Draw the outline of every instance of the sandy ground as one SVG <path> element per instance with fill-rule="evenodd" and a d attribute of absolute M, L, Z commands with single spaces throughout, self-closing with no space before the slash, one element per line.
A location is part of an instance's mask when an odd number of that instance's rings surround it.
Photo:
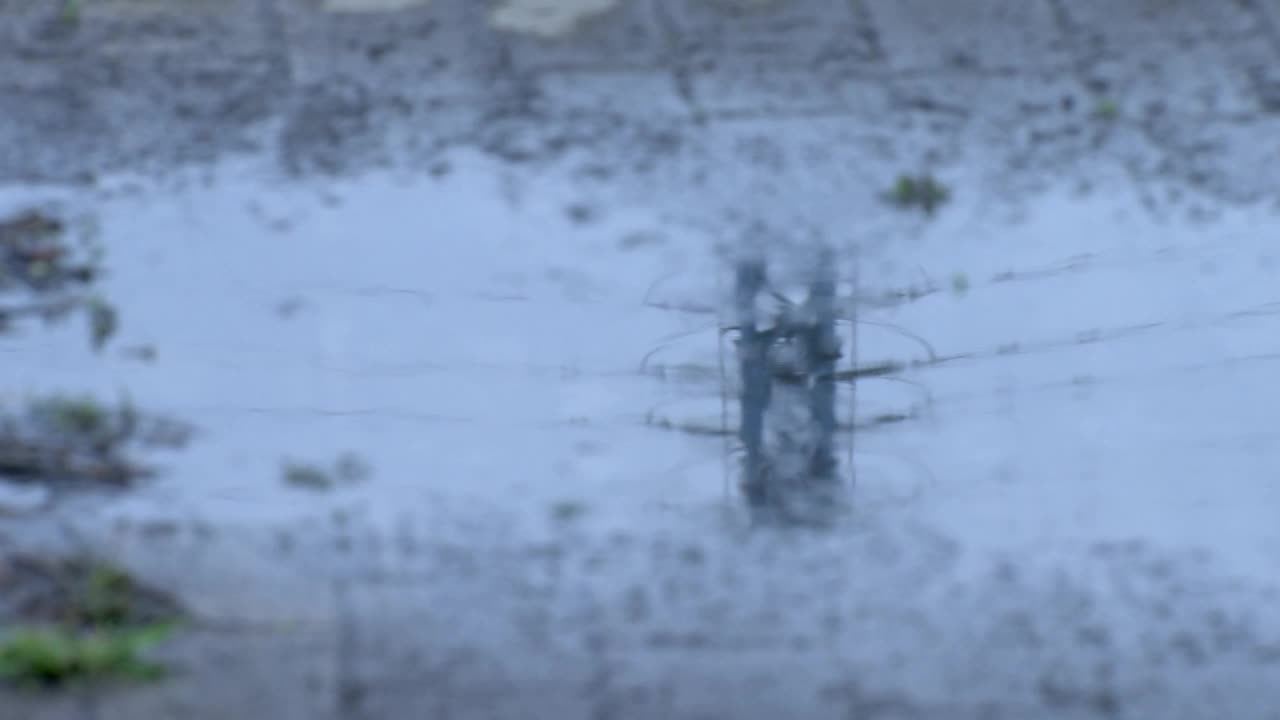
<path fill-rule="evenodd" d="M 0 718 L 103 718 L 1280 718 L 1280 620 L 1273 572 L 1280 558 L 1280 457 L 1274 233 L 1280 197 L 1280 3 L 798 0 L 750 12 L 694 2 L 573 3 L 589 17 L 514 3 L 361 4 L 273 0 L 165 3 L 94 0 L 68 25 L 53 6 L 0 1 L 0 211 L 45 201 L 97 216 L 109 255 L 105 293 L 122 308 L 122 333 L 108 355 L 88 351 L 80 328 L 46 328 L 0 339 L 5 397 L 44 390 L 127 391 L 141 405 L 191 420 L 201 432 L 158 481 L 123 497 L 67 497 L 45 513 L 0 519 L 0 541 L 11 547 L 89 545 L 180 594 L 197 620 L 166 652 L 181 674 L 160 686 L 61 696 L 0 693 Z M 844 306 L 858 308 L 860 360 L 905 364 L 899 376 L 862 384 L 849 420 L 871 427 L 856 437 L 854 515 L 830 532 L 750 531 L 725 489 L 725 452 L 721 424 L 718 333 L 732 251 L 760 228 L 783 281 L 794 281 L 814 238 L 838 249 Z M 365 482 L 317 494 L 281 482 L 282 462 L 327 460 L 356 451 L 374 470 Z M 879 195 L 901 173 L 931 171 L 950 185 L 955 198 L 932 220 L 886 207 Z"/>

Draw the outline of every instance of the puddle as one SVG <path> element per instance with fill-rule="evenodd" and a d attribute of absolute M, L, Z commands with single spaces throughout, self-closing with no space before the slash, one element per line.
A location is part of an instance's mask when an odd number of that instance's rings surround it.
<path fill-rule="evenodd" d="M 539 513 L 562 497 L 583 498 L 597 514 L 719 497 L 718 445 L 645 427 L 650 410 L 665 401 L 688 399 L 689 387 L 642 370 L 644 357 L 670 337 L 689 333 L 682 346 L 664 348 L 659 365 L 700 364 L 716 357 L 715 318 L 644 304 L 681 302 L 649 287 L 664 275 L 697 276 L 700 266 L 714 269 L 707 244 L 698 238 L 670 236 L 664 247 L 643 253 L 618 249 L 625 237 L 659 229 L 658 217 L 618 212 L 585 226 L 564 215 L 568 190 L 542 194 L 518 208 L 504 207 L 491 171 L 460 168 L 445 182 L 381 176 L 344 186 L 286 188 L 247 178 L 164 197 L 125 197 L 102 203 L 99 220 L 113 259 L 103 287 L 120 309 L 119 347 L 153 347 L 155 356 L 146 364 L 118 352 L 102 360 L 77 348 L 63 332 L 6 341 L 5 361 L 26 388 L 71 388 L 108 392 L 126 387 L 136 404 L 187 419 L 205 436 L 170 467 L 183 504 L 232 515 L 296 506 L 297 497 L 278 488 L 279 465 L 284 457 L 307 457 L 316 448 L 358 452 L 378 465 L 378 500 L 396 508 L 441 493 L 505 500 Z M 713 398 L 719 384 L 708 379 L 696 392 Z M 286 302 L 295 312 L 276 312 Z"/>
<path fill-rule="evenodd" d="M 713 506 L 724 501 L 724 452 L 721 362 L 733 363 L 730 341 L 720 356 L 713 312 L 726 289 L 725 268 L 708 238 L 641 209 L 611 209 L 581 223 L 574 188 L 550 174 L 524 182 L 517 205 L 504 200 L 513 187 L 480 158 L 459 155 L 447 179 L 370 175 L 356 182 L 285 186 L 246 167 L 229 169 L 221 182 L 157 195 L 104 193 L 93 203 L 111 266 L 101 282 L 122 316 L 115 352 L 99 358 L 70 330 L 3 339 L 0 358 L 17 386 L 33 390 L 127 392 L 139 406 L 185 419 L 200 428 L 202 439 L 170 463 L 172 481 L 153 491 L 208 518 L 295 513 L 299 499 L 278 480 L 287 459 L 354 452 L 377 465 L 377 480 L 358 490 L 371 503 L 398 510 L 440 495 L 508 506 L 534 517 L 565 500 L 591 507 L 591 515 L 628 528 L 669 507 Z M 997 223 L 972 204 L 944 212 L 917 237 L 866 252 L 860 294 L 888 295 L 931 284 L 935 291 L 860 312 L 859 363 L 901 365 L 903 371 L 862 381 L 858 403 L 858 483 L 863 505 L 926 519 L 966 543 L 997 550 L 1130 537 L 1213 550 L 1236 569 L 1263 577 L 1280 544 L 1265 514 L 1280 492 L 1266 477 L 1276 409 L 1266 377 L 1280 353 L 1267 233 L 1275 219 L 1245 210 L 1203 226 L 1134 215 L 1132 200 L 1119 189 L 1086 197 L 1048 195 L 1019 223 Z M 953 276 L 964 276 L 963 292 L 944 285 Z M 123 348 L 150 347 L 146 362 Z"/>
<path fill-rule="evenodd" d="M 914 510 L 973 546 L 1028 551 L 1055 543 L 1076 544 L 1088 538 L 1140 538 L 1168 546 L 1205 548 L 1233 570 L 1264 580 L 1280 543 L 1266 516 L 1280 497 L 1266 470 L 1280 459 L 1268 448 L 1277 416 L 1268 375 L 1276 370 L 1275 291 L 1268 269 L 1269 231 L 1278 221 L 1270 212 L 1240 210 L 1208 225 L 1140 217 L 1122 187 L 1088 199 L 1052 194 L 1038 202 L 1025 222 L 1000 228 L 960 219 L 932 229 L 916 244 L 893 252 L 901 281 L 960 273 L 970 279 L 964 292 L 941 292 L 872 315 L 926 338 L 937 358 L 879 326 L 863 329 L 864 345 L 900 361 L 922 363 L 904 374 L 932 397 L 920 419 L 868 437 L 862 450 L 907 455 L 929 470 L 930 489 L 919 496 Z"/>
<path fill-rule="evenodd" d="M 164 463 L 162 479 L 96 511 L 72 513 L 80 529 L 188 589 L 197 616 L 288 618 L 370 617 L 366 640 L 385 680 L 389 658 L 413 644 L 396 629 L 411 624 L 495 660 L 459 671 L 468 677 L 533 677 L 502 664 L 505 657 L 569 658 L 574 669 L 625 658 L 632 682 L 663 684 L 671 647 L 705 680 L 680 708 L 718 706 L 719 651 L 754 652 L 736 668 L 852 652 L 849 672 L 872 678 L 888 656 L 1003 698 L 1002 678 L 963 679 L 973 645 L 1011 625 L 989 609 L 997 600 L 1049 636 L 1092 622 L 1151 629 L 1165 648 L 1181 642 L 1146 605 L 1096 617 L 1073 607 L 1063 583 L 1109 603 L 1121 573 L 1089 565 L 1100 547 L 1137 547 L 1142 558 L 1200 556 L 1223 578 L 1266 587 L 1280 558 L 1279 489 L 1268 472 L 1280 462 L 1280 398 L 1267 378 L 1280 354 L 1268 238 L 1276 218 L 1239 210 L 1203 226 L 1121 213 L 1133 203 L 1122 194 L 1042 197 L 1014 224 L 958 198 L 917 234 L 864 249 L 858 295 L 897 299 L 859 310 L 858 364 L 867 368 L 853 418 L 844 386 L 839 423 L 857 422 L 855 515 L 846 529 L 772 543 L 726 522 L 726 426 L 736 415 L 723 405 L 717 320 L 728 272 L 713 239 L 648 210 L 597 199 L 586 222 L 576 188 L 549 172 L 519 180 L 519 194 L 486 159 L 458 154 L 447 177 L 370 174 L 356 181 L 282 183 L 250 166 L 228 166 L 214 182 L 142 193 L 104 189 L 76 200 L 94 209 L 108 253 L 102 289 L 119 310 L 120 326 L 110 351 L 96 355 L 72 328 L 0 338 L 0 369 L 16 388 L 37 392 L 127 393 L 138 407 L 193 423 L 199 438 Z M 828 670 L 787 676 L 771 698 L 820 685 L 857 708 L 871 691 Z M 1007 667 L 1018 687 L 1051 687 L 1045 703 L 1076 703 L 1081 677 L 1035 677 L 1032 668 Z M 1040 578 L 1028 595 L 984 574 L 995 558 L 1010 558 Z M 1140 694 L 1146 676 L 1137 670 L 1086 699 L 1106 714 L 1108 692 Z M 330 480 L 319 470 L 346 456 L 369 461 L 358 482 Z M 370 582 L 350 597 L 329 590 L 336 569 Z M 919 697 L 949 698 L 951 684 L 920 680 Z M 1218 669 L 1261 668 L 1232 654 Z M 1112 650 L 1073 648 L 1095 661 Z M 1208 578 L 1203 563 L 1186 577 Z"/>

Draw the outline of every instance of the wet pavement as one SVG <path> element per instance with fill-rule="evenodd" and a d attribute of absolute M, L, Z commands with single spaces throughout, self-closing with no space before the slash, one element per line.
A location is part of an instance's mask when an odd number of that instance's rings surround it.
<path fill-rule="evenodd" d="M 196 620 L 166 651 L 181 674 L 159 686 L 62 696 L 0 695 L 19 717 L 590 718 L 1142 718 L 1280 718 L 1280 622 L 1273 569 L 1280 560 L 1277 411 L 1275 248 L 1280 129 L 1267 76 L 1280 52 L 1279 8 L 1265 3 L 937 2 L 788 3 L 772 13 L 730 14 L 696 3 L 632 2 L 562 43 L 491 32 L 485 13 L 460 3 L 326 16 L 285 0 L 160 9 L 132 0 L 87 3 L 74 30 L 49 31 L 50 12 L 12 9 L 0 75 L 9 121 L 0 125 L 0 214 L 38 204 L 94 215 L 106 253 L 99 291 L 119 310 L 120 328 L 101 354 L 72 323 L 0 336 L 5 402 L 44 392 L 92 392 L 191 423 L 198 431 L 155 480 L 125 493 L 63 497 L 49 510 L 0 518 L 0 542 L 15 549 L 89 547 L 177 594 Z M 799 283 L 814 240 L 836 248 L 840 305 L 858 324 L 857 363 L 901 369 L 840 390 L 840 421 L 855 424 L 853 512 L 838 527 L 819 532 L 751 529 L 734 494 L 722 365 L 732 258 L 749 236 L 759 239 L 783 282 Z M 891 207 L 882 197 L 900 175 L 927 172 L 948 185 L 951 199 L 932 216 Z M 331 486 L 289 468 L 330 466 L 346 455 L 369 468 Z"/>

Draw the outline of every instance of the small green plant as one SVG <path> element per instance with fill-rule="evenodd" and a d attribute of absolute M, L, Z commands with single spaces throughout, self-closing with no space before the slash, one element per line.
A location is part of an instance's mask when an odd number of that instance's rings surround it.
<path fill-rule="evenodd" d="M 1120 110 L 1118 104 L 1114 99 L 1108 98 L 1100 98 L 1097 103 L 1094 110 L 1094 114 L 1097 118 L 1108 121 L 1114 120 L 1119 117 Z"/>
<path fill-rule="evenodd" d="M 101 628 L 83 632 L 60 626 L 19 628 L 7 636 L 0 644 L 0 678 L 17 684 L 56 687 L 83 681 L 128 680 L 154 680 L 165 675 L 164 667 L 145 659 L 146 652 L 168 637 L 172 629 L 171 625 L 158 623 L 136 628 Z"/>
<path fill-rule="evenodd" d="M 133 597 L 135 591 L 134 582 L 129 574 L 121 568 L 105 563 L 95 563 L 84 582 L 84 588 L 74 610 L 79 622 L 94 625 L 120 625 L 128 622 L 135 611 Z"/>
<path fill-rule="evenodd" d="M 950 200 L 951 193 L 949 188 L 931 175 L 926 174 L 918 176 L 903 175 L 899 177 L 893 186 L 885 195 L 885 199 L 896 207 L 906 210 L 913 209 L 923 210 L 926 214 L 931 215 L 939 208 Z"/>
<path fill-rule="evenodd" d="M 14 592 L 28 599 L 15 611 L 0 619 L 0 680 L 14 684 L 57 687 L 80 682 L 156 679 L 164 674 L 163 668 L 145 657 L 149 649 L 167 638 L 182 619 L 181 609 L 170 596 L 138 582 L 122 568 L 88 556 L 50 560 L 28 556 L 12 556 L 0 566 L 0 583 L 6 592 Z"/>

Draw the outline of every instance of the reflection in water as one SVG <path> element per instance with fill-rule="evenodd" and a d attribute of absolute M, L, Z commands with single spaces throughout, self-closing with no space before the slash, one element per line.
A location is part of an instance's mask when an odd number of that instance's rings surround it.
<path fill-rule="evenodd" d="M 1022 697 L 1026 708 L 1103 706 L 1119 697 L 1157 718 L 1202 694 L 1143 695 L 1151 657 L 1172 658 L 1161 674 L 1180 688 L 1204 687 L 1201 661 L 1242 687 L 1267 687 L 1266 653 L 1280 635 L 1262 603 L 1279 552 L 1276 415 L 1274 285 L 1256 260 L 1270 252 L 1264 215 L 1226 218 L 1211 231 L 1114 218 L 1124 199 L 1038 199 L 1023 226 L 1008 226 L 955 199 L 919 239 L 860 247 L 862 287 L 824 289 L 793 307 L 791 351 L 802 381 L 725 403 L 719 326 L 735 325 L 746 369 L 726 373 L 749 386 L 762 358 L 782 369 L 789 345 L 752 341 L 724 288 L 733 271 L 706 238 L 619 204 L 584 224 L 565 214 L 575 188 L 547 173 L 519 209 L 504 206 L 492 166 L 460 155 L 446 178 L 370 177 L 328 185 L 279 187 L 234 167 L 213 186 L 146 195 L 93 195 L 108 253 L 100 291 L 120 309 L 119 338 L 97 357 L 71 325 L 0 338 L 0 372 L 24 392 L 128 393 L 139 408 L 191 422 L 200 432 L 138 491 L 109 501 L 72 499 L 51 512 L 78 536 L 179 592 L 200 619 L 269 628 L 288 621 L 304 628 L 289 641 L 267 629 L 255 649 L 214 632 L 200 638 L 230 659 L 227 672 L 259 673 L 264 662 L 368 687 L 365 716 L 516 716 L 530 697 L 605 707 L 638 686 L 653 692 L 627 700 L 644 717 L 691 717 L 700 708 L 730 709 L 732 718 L 884 706 L 925 717 L 960 698 Z M 857 486 L 840 519 L 819 531 L 761 528 L 724 497 L 725 431 L 803 462 L 768 466 L 792 477 L 852 474 L 835 464 L 853 427 Z M 839 309 L 855 297 L 880 299 L 859 305 L 857 358 L 825 353 Z M 43 537 L 58 530 L 43 516 L 5 529 Z M 929 278 L 965 276 L 964 291 L 947 292 Z M 769 256 L 795 258 L 804 253 L 779 238 Z M 786 288 L 812 279 L 782 268 L 776 283 Z M 836 243 L 834 267 L 850 264 L 851 250 Z M 1211 617 L 1253 617 L 1232 630 Z M 777 681 L 766 689 L 752 679 L 759 668 Z M 154 348 L 146 362 L 128 348 Z"/>

